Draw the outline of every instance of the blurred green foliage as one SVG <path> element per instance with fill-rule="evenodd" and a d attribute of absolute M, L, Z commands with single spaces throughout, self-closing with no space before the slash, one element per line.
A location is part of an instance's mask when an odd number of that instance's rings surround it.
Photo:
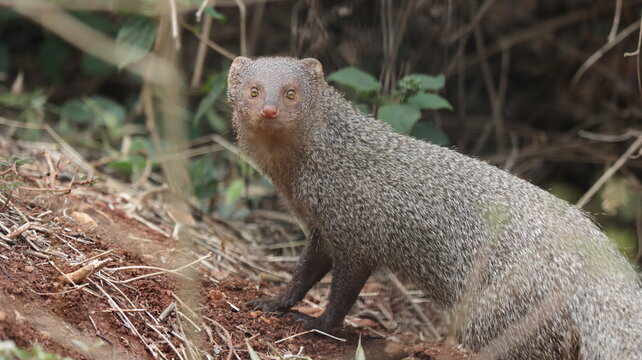
<path fill-rule="evenodd" d="M 29 350 L 18 347 L 14 342 L 10 340 L 0 341 L 0 359 L 9 359 L 32 360 L 72 360 L 68 357 L 63 357 L 57 354 L 45 351 L 40 344 L 36 343 Z"/>
<path fill-rule="evenodd" d="M 374 76 L 355 67 L 346 67 L 328 75 L 327 80 L 338 84 L 349 91 L 348 96 L 363 113 L 371 113 L 378 106 L 377 118 L 389 123 L 394 130 L 402 134 L 407 134 L 440 145 L 450 145 L 450 138 L 430 120 L 422 120 L 422 110 L 453 110 L 452 105 L 445 99 L 436 93 L 445 86 L 445 78 L 443 74 L 436 76 L 421 74 L 413 74 L 406 76 L 398 81 L 390 96 L 383 96 L 379 94 L 380 84 Z"/>
<path fill-rule="evenodd" d="M 117 52 L 118 64 L 119 70 L 130 64 L 141 60 L 152 48 L 156 35 L 157 24 L 150 18 L 138 16 L 134 16 L 127 19 L 122 25 L 118 31 L 116 38 L 116 43 L 120 45 L 127 45 L 141 51 L 127 51 Z"/>
<path fill-rule="evenodd" d="M 27 163 L 30 159 L 23 159 L 13 156 L 7 159 L 0 157 L 0 172 L 4 173 L 0 177 L 0 192 L 10 193 L 23 184 L 13 171 L 4 171 L 12 168 L 19 169 L 23 165 Z"/>
<path fill-rule="evenodd" d="M 116 67 L 73 47 L 52 33 L 39 29 L 25 35 L 34 42 L 18 45 L 33 50 L 34 66 L 24 75 L 27 80 L 36 79 L 47 88 L 24 89 L 17 91 L 0 87 L 0 106 L 3 112 L 2 116 L 32 124 L 48 122 L 72 145 L 76 147 L 91 160 L 101 162 L 101 170 L 124 179 L 134 181 L 150 171 L 159 172 L 159 159 L 148 133 L 140 102 L 141 80 L 121 71 L 123 67 L 141 60 L 151 50 L 156 38 L 158 24 L 155 18 L 136 15 L 99 13 L 75 11 L 71 15 L 93 28 L 115 38 L 117 43 L 133 47 L 140 51 L 126 51 L 116 54 L 118 62 Z M 221 151 L 185 157 L 194 188 L 194 199 L 204 211 L 218 211 L 222 217 L 238 218 L 247 213 L 247 205 L 256 204 L 260 199 L 273 193 L 272 186 L 247 164 L 232 153 Z M 228 64 L 221 69 L 207 73 L 203 86 L 195 92 L 188 113 L 188 141 L 196 141 L 192 148 L 203 144 L 200 139 L 214 131 L 231 139 L 230 112 L 225 97 Z M 11 84 L 22 69 L 15 64 L 20 54 L 12 49 L 13 45 L 0 40 L 0 72 Z M 36 26 L 9 9 L 0 9 L 0 30 Z M 37 130 L 12 129 L 12 135 L 30 140 L 41 140 L 43 133 Z M 226 21 L 225 16 L 210 6 L 203 13 L 222 23 Z M 57 95 L 55 100 L 49 99 L 52 93 L 60 92 L 64 88 L 64 96 Z M 250 192 L 249 186 L 260 190 Z"/>
<path fill-rule="evenodd" d="M 630 260 L 634 260 L 637 253 L 637 235 L 633 229 L 627 226 L 627 223 L 634 222 L 636 217 L 642 209 L 642 200 L 632 181 L 616 174 L 605 184 L 595 197 L 584 206 L 584 210 L 593 216 L 598 223 L 602 225 L 603 229 L 607 235 Z M 573 204 L 577 202 L 583 194 L 582 190 L 578 188 L 576 184 L 555 182 L 546 186 L 547 190 L 556 196 Z M 596 173 L 593 182 L 602 174 Z"/>

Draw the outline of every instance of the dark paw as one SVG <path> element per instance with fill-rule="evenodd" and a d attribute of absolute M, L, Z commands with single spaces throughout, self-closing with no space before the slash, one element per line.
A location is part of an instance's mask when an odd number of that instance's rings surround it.
<path fill-rule="evenodd" d="M 328 326 L 323 322 L 321 318 L 313 317 L 302 313 L 298 311 L 291 311 L 287 313 L 287 316 L 295 320 L 295 322 L 303 327 L 304 329 L 309 330 L 316 329 L 325 332 L 329 332 L 332 328 L 332 326 Z"/>
<path fill-rule="evenodd" d="M 265 312 L 283 312 L 289 310 L 285 306 L 282 301 L 277 298 L 261 298 L 253 300 L 247 302 L 246 305 L 253 309 L 258 310 Z"/>

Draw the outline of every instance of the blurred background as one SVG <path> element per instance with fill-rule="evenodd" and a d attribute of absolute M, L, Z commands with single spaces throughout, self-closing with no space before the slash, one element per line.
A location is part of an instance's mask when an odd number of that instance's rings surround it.
<path fill-rule="evenodd" d="M 0 132 L 32 143 L 50 136 L 39 130 L 46 123 L 98 172 L 137 186 L 146 182 L 179 187 L 193 207 L 231 221 L 242 221 L 256 209 L 283 210 L 270 184 L 236 152 L 225 88 L 228 66 L 236 55 L 315 57 L 323 64 L 326 77 L 362 110 L 391 123 L 396 130 L 484 159 L 540 186 L 590 212 L 631 261 L 642 262 L 639 243 L 642 238 L 642 224 L 639 143 L 642 108 L 639 68 L 640 0 L 404 0 L 296 0 L 174 0 L 164 1 L 142 0 L 0 0 Z"/>

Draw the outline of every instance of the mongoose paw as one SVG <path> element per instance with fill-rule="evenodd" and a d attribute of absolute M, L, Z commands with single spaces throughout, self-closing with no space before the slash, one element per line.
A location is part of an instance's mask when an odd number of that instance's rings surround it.
<path fill-rule="evenodd" d="M 288 310 L 288 309 L 278 297 L 274 297 L 270 298 L 261 298 L 253 300 L 247 302 L 246 305 L 253 309 L 258 310 L 265 312 L 284 312 Z"/>
<path fill-rule="evenodd" d="M 321 318 L 319 318 L 307 315 L 295 310 L 293 310 L 289 312 L 288 311 L 287 316 L 295 320 L 295 322 L 303 327 L 304 329 L 309 330 L 316 329 L 324 332 L 328 332 L 332 329 L 331 325 L 330 327 L 325 324 L 324 323 Z"/>

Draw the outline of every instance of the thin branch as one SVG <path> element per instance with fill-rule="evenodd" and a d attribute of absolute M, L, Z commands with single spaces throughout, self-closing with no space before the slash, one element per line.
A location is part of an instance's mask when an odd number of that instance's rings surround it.
<path fill-rule="evenodd" d="M 214 42 L 207 38 L 203 37 L 199 34 L 194 32 L 190 27 L 190 26 L 185 23 L 181 21 L 181 26 L 191 31 L 193 35 L 206 44 L 215 51 L 229 59 L 232 60 L 238 56 L 231 52 L 220 45 Z"/>
<path fill-rule="evenodd" d="M 328 337 L 338 341 L 344 342 L 348 341 L 346 339 L 338 337 L 332 335 L 317 329 L 313 329 L 305 331 L 304 331 L 281 339 L 274 342 L 274 344 L 277 344 L 281 342 L 286 341 L 299 336 L 314 332 Z"/>
<path fill-rule="evenodd" d="M 622 0 L 616 0 L 616 4 L 613 22 L 612 27 L 607 38 L 609 42 L 613 42 L 615 39 L 619 25 L 621 17 L 622 9 Z"/>
<path fill-rule="evenodd" d="M 609 179 L 615 174 L 642 145 L 642 136 L 639 136 L 636 140 L 618 159 L 593 185 L 578 201 L 575 205 L 576 208 L 582 208 L 597 192 L 606 182 Z"/>
<path fill-rule="evenodd" d="M 197 22 L 201 22 L 202 15 L 205 10 L 212 0 L 202 0 L 202 2 L 197 11 L 195 15 L 196 19 Z"/>
<path fill-rule="evenodd" d="M 485 0 L 484 2 L 475 13 L 475 15 L 469 24 L 454 33 L 447 36 L 445 42 L 448 44 L 450 44 L 461 38 L 465 35 L 468 35 L 477 25 L 486 13 L 492 6 L 496 0 Z"/>
<path fill-rule="evenodd" d="M 638 88 L 641 99 L 642 97 L 642 79 L 640 71 L 640 51 L 642 44 L 642 20 L 640 20 L 640 24 L 638 40 L 637 48 L 635 52 L 633 53 L 625 53 L 624 55 L 625 57 L 630 56 L 636 56 L 636 69 L 638 84 Z"/>
<path fill-rule="evenodd" d="M 492 117 L 495 130 L 495 136 L 498 147 L 500 153 L 504 153 L 505 149 L 504 136 L 504 122 L 501 113 L 501 108 L 503 101 L 499 96 L 495 86 L 491 71 L 487 59 L 486 52 L 486 48 L 484 44 L 480 27 L 478 25 L 474 30 L 475 43 L 482 60 L 480 64 L 485 82 L 492 111 Z M 506 54 L 502 57 L 503 68 L 507 68 L 507 61 Z M 508 49 L 503 52 L 507 54 Z"/>
<path fill-rule="evenodd" d="M 197 51 L 196 58 L 194 66 L 194 70 L 191 81 L 190 85 L 192 89 L 196 89 L 200 87 L 201 83 L 201 79 L 203 71 L 203 67 L 205 62 L 205 58 L 207 53 L 207 43 L 204 39 L 209 40 L 213 20 L 211 16 L 206 16 L 201 32 L 199 40 L 199 45 Z M 205 0 L 202 4 L 207 4 L 212 0 Z M 197 21 L 200 21 L 200 16 L 197 12 Z"/>
<path fill-rule="evenodd" d="M 405 287 L 401 282 L 395 275 L 391 273 L 388 277 L 392 282 L 399 290 L 402 294 L 406 300 L 411 306 L 417 315 L 424 324 L 429 332 L 435 339 L 440 340 L 441 336 L 435 327 L 422 310 L 412 298 Z"/>
<path fill-rule="evenodd" d="M 247 38 L 246 34 L 247 12 L 246 6 L 242 0 L 235 0 L 236 3 L 239 9 L 240 21 L 240 50 L 242 56 L 248 56 L 247 51 Z"/>
<path fill-rule="evenodd" d="M 176 50 L 180 50 L 181 46 L 181 41 L 178 26 L 178 17 L 176 4 L 175 0 L 169 0 L 170 14 L 172 37 L 174 38 L 176 46 Z"/>
<path fill-rule="evenodd" d="M 571 82 L 571 86 L 575 87 L 584 73 L 606 53 L 616 45 L 623 40 L 640 27 L 640 19 L 630 25 L 619 33 L 612 42 L 608 42 L 599 49 L 585 61 L 575 74 Z"/>

